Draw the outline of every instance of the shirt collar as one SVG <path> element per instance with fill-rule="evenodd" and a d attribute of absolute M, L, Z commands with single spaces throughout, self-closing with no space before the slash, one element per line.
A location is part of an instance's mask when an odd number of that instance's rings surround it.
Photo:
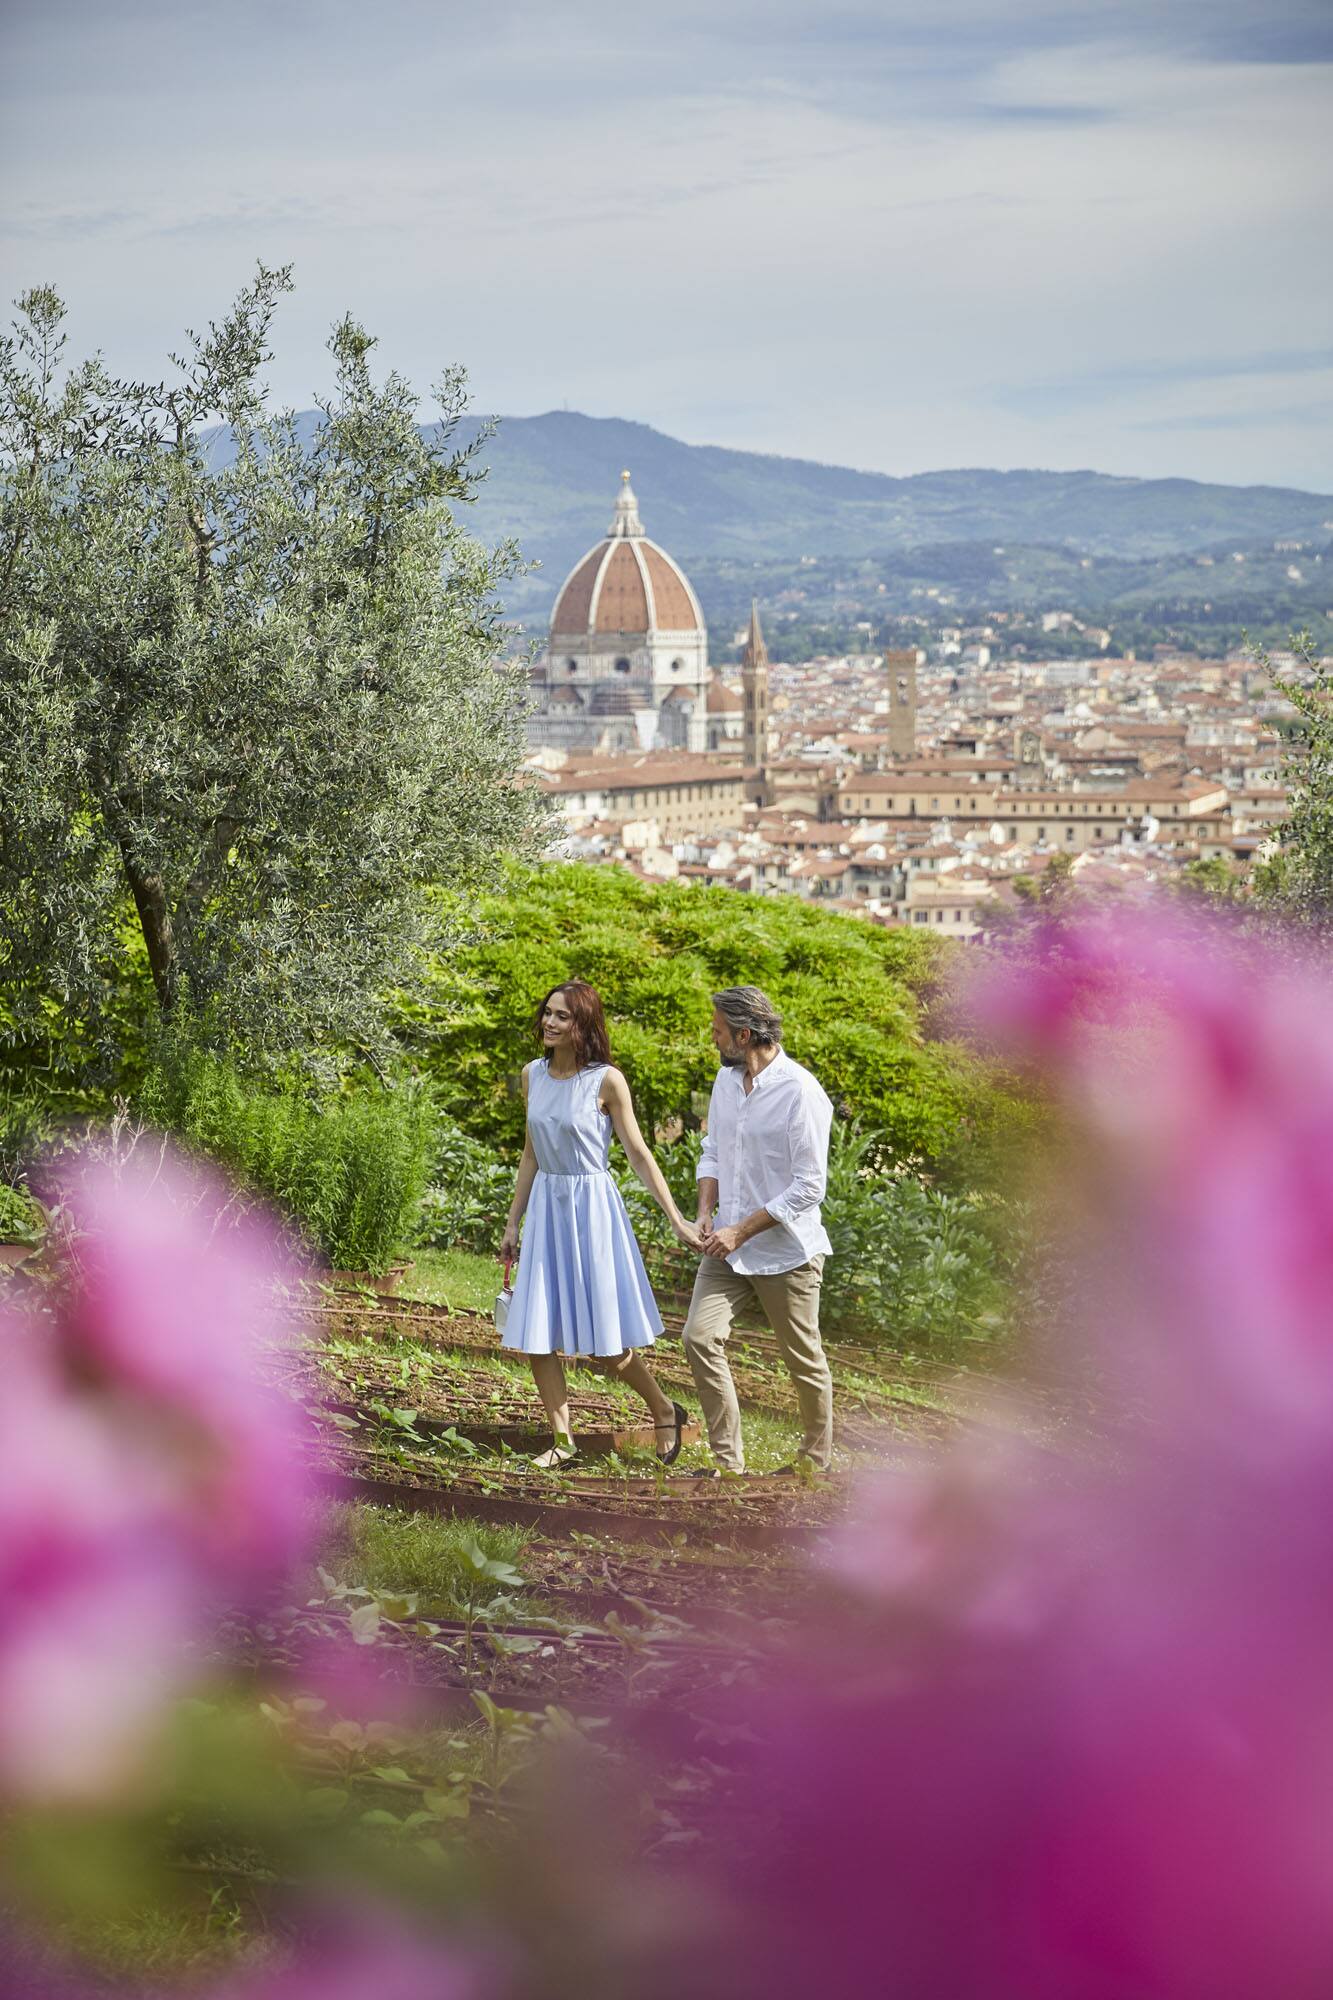
<path fill-rule="evenodd" d="M 751 1095 L 765 1085 L 768 1081 L 788 1060 L 784 1051 L 780 1048 L 777 1054 L 755 1077 L 751 1086 Z M 738 1088 L 744 1091 L 744 1070 L 738 1067 L 734 1072 Z"/>

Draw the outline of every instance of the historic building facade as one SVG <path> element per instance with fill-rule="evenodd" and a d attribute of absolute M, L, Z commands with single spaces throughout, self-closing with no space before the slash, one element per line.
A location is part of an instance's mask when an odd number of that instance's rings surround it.
<path fill-rule="evenodd" d="M 528 731 L 530 746 L 607 753 L 720 749 L 730 733 L 714 691 L 711 710 L 706 626 L 697 598 L 680 567 L 645 534 L 628 474 L 624 473 L 609 532 L 573 569 L 559 593 L 552 615 L 547 653 L 535 668 Z"/>

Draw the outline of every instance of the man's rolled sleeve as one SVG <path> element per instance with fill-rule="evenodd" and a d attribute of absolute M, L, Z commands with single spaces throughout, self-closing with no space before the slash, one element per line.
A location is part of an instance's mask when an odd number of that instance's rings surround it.
<path fill-rule="evenodd" d="M 828 1135 L 812 1106 L 806 1106 L 791 1136 L 791 1180 L 777 1197 L 768 1199 L 764 1205 L 775 1222 L 790 1226 L 801 1213 L 821 1203 L 826 1191 L 826 1163 Z"/>

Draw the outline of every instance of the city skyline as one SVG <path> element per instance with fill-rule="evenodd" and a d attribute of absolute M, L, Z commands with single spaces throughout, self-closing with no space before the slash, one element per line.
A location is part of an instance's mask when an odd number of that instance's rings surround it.
<path fill-rule="evenodd" d="M 14 0 L 0 29 L 7 205 L 0 250 L 6 293 L 52 281 L 68 300 L 73 351 L 100 347 L 119 372 L 157 374 L 184 329 L 219 313 L 259 259 L 294 264 L 297 292 L 281 309 L 271 381 L 275 399 L 306 408 L 328 381 L 327 328 L 349 310 L 381 338 L 379 358 L 424 388 L 452 361 L 468 368 L 476 407 L 519 416 L 562 406 L 640 420 L 681 439 L 903 473 L 962 465 L 1037 466 L 1333 490 L 1333 275 L 1324 245 L 1333 167 L 1324 138 L 1333 91 L 1333 21 L 1324 5 L 1297 0 L 1277 19 L 1251 0 L 1004 5 L 944 0 L 927 24 L 901 0 L 817 10 L 803 0 L 740 0 L 723 16 L 691 0 L 669 0 L 649 21 L 598 1 L 557 9 L 506 0 L 486 13 L 390 0 L 371 17 L 339 1 L 216 9 L 130 0 L 113 15 L 82 0 Z"/>

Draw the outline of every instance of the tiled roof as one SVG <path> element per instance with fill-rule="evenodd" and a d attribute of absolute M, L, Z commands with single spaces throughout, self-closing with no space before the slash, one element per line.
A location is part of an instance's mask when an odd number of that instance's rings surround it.
<path fill-rule="evenodd" d="M 601 568 L 593 613 L 594 629 L 599 634 L 639 634 L 648 632 L 651 622 L 644 579 L 632 545 L 622 540 L 612 544 Z"/>
<path fill-rule="evenodd" d="M 572 571 L 555 602 L 550 629 L 552 647 L 596 635 L 645 636 L 654 631 L 693 633 L 704 631 L 702 615 L 687 580 L 669 556 L 644 536 L 609 538 L 590 551 Z"/>
<path fill-rule="evenodd" d="M 687 581 L 670 558 L 654 544 L 645 539 L 638 545 L 649 574 L 653 594 L 656 630 L 690 632 L 702 629 L 702 622 Z"/>
<path fill-rule="evenodd" d="M 551 630 L 553 641 L 557 633 L 580 636 L 587 633 L 592 598 L 602 561 L 610 544 L 602 544 L 587 555 L 570 576 L 560 594 L 552 617 Z"/>

